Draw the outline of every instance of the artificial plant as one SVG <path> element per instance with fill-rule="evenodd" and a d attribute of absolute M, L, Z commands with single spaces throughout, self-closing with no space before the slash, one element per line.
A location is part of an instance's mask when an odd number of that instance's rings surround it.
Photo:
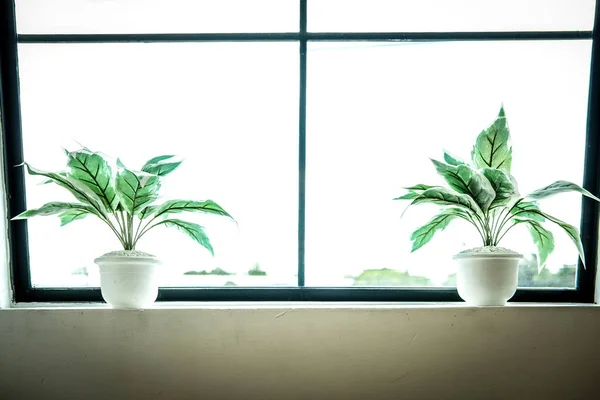
<path fill-rule="evenodd" d="M 409 192 L 393 200 L 411 200 L 409 206 L 430 203 L 442 206 L 441 211 L 427 223 L 413 232 L 410 237 L 413 251 L 417 250 L 430 241 L 436 232 L 445 229 L 450 222 L 458 218 L 466 221 L 476 229 L 481 238 L 483 246 L 497 246 L 507 233 L 514 227 L 522 224 L 526 225 L 537 248 L 539 266 L 541 270 L 554 249 L 554 238 L 552 233 L 543 226 L 548 220 L 563 229 L 574 243 L 585 267 L 585 260 L 579 232 L 577 228 L 541 210 L 537 201 L 564 192 L 574 191 L 600 202 L 600 200 L 585 189 L 574 183 L 560 180 L 524 196 L 520 195 L 515 178 L 511 175 L 512 149 L 506 115 L 502 106 L 495 121 L 478 135 L 471 153 L 471 163 L 463 161 L 444 151 L 444 162 L 431 159 L 438 174 L 442 176 L 449 187 L 425 185 L 421 184 L 405 188 Z"/>
<path fill-rule="evenodd" d="M 135 250 L 138 241 L 149 231 L 157 226 L 173 227 L 183 232 L 214 255 L 213 246 L 201 225 L 173 217 L 174 214 L 193 212 L 213 214 L 232 218 L 225 210 L 212 200 L 168 200 L 161 204 L 154 204 L 157 200 L 162 178 L 180 166 L 181 162 L 174 159 L 173 155 L 164 155 L 152 158 L 144 164 L 140 171 L 130 170 L 118 159 L 112 164 L 107 157 L 86 148 L 75 151 L 66 151 L 68 171 L 60 172 L 48 172 L 36 169 L 24 162 L 28 174 L 47 178 L 46 183 L 53 183 L 69 191 L 79 202 L 50 202 L 36 209 L 31 209 L 21 213 L 12 219 L 24 219 L 36 216 L 58 215 L 62 226 L 91 215 L 96 216 L 109 227 L 116 236 L 124 250 Z"/>

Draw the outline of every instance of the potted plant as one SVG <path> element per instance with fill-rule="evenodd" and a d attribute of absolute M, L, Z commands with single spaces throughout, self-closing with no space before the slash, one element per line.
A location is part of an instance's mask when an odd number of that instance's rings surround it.
<path fill-rule="evenodd" d="M 115 164 L 100 153 L 83 148 L 77 151 L 66 151 L 68 170 L 63 172 L 45 172 L 24 164 L 29 174 L 47 178 L 46 183 L 54 183 L 70 192 L 78 202 L 50 202 L 36 209 L 30 209 L 12 218 L 16 220 L 39 216 L 58 215 L 62 226 L 91 215 L 98 218 L 109 227 L 118 239 L 123 249 L 107 253 L 95 259 L 100 271 L 102 297 L 114 308 L 142 308 L 154 303 L 158 293 L 157 265 L 161 263 L 154 255 L 135 250 L 139 240 L 150 230 L 160 226 L 176 228 L 187 235 L 214 255 L 210 241 L 201 225 L 173 217 L 177 213 L 207 213 L 232 218 L 225 210 L 212 200 L 197 201 L 193 200 L 168 200 L 161 204 L 154 204 L 157 200 L 162 178 L 176 169 L 182 163 L 170 155 L 154 157 L 144 164 L 140 171 L 128 170 L 118 158 Z"/>
<path fill-rule="evenodd" d="M 441 210 L 434 218 L 411 234 L 413 252 L 429 242 L 437 231 L 445 229 L 452 220 L 459 219 L 466 221 L 478 231 L 484 246 L 461 252 L 453 257 L 458 262 L 457 289 L 460 296 L 470 305 L 503 305 L 516 293 L 519 261 L 523 256 L 513 251 L 498 246 L 506 234 L 516 225 L 526 225 L 537 250 L 539 271 L 543 268 L 548 257 L 554 249 L 554 239 L 552 233 L 544 227 L 544 223 L 549 221 L 563 229 L 574 243 L 585 267 L 583 248 L 577 228 L 541 210 L 536 201 L 564 192 L 575 191 L 600 202 L 600 200 L 582 187 L 571 182 L 560 180 L 524 196 L 520 195 L 514 178 L 511 174 L 512 150 L 508 125 L 503 106 L 497 118 L 490 126 L 479 134 L 471 153 L 471 163 L 460 160 L 444 151 L 444 162 L 431 159 L 438 174 L 444 178 L 448 186 L 431 186 L 421 184 L 405 188 L 409 192 L 393 200 L 411 200 L 410 206 L 428 203 L 442 206 Z"/>

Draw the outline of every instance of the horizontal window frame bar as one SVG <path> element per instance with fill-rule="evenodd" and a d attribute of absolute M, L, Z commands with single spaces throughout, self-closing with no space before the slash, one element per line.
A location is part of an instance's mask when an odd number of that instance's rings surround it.
<path fill-rule="evenodd" d="M 260 41 L 271 42 L 308 40 L 309 41 L 395 41 L 406 42 L 421 41 L 425 42 L 446 41 L 482 41 L 527 40 L 575 40 L 592 39 L 593 35 L 592 31 L 516 31 L 514 32 L 327 32 L 323 33 L 301 32 L 261 33 L 192 33 L 128 34 L 17 34 L 17 40 L 19 44 L 70 43 L 121 43 L 200 42 L 249 42 Z"/>
<path fill-rule="evenodd" d="M 254 301 L 258 302 L 279 301 L 302 302 L 312 301 L 335 302 L 417 302 L 421 303 L 462 302 L 455 288 L 409 287 L 396 288 L 384 287 L 355 288 L 339 287 L 275 287 L 271 288 L 263 287 L 213 288 L 197 287 L 193 288 L 171 287 L 164 287 L 159 289 L 158 302 L 197 302 Z M 17 302 L 81 303 L 104 303 L 99 288 L 34 288 L 18 295 Z M 580 303 L 589 303 L 593 302 L 583 296 L 578 289 L 558 288 L 554 289 L 546 288 L 521 288 L 509 302 Z"/>

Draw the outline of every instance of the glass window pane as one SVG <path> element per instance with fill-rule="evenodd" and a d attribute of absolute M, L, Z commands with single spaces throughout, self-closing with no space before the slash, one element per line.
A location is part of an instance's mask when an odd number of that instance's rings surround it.
<path fill-rule="evenodd" d="M 559 179 L 582 183 L 591 47 L 591 41 L 520 41 L 516 42 L 370 43 L 319 43 L 309 45 L 308 63 L 306 253 L 306 285 L 452 285 L 455 269 L 451 256 L 464 249 L 480 246 L 477 231 L 457 220 L 421 249 L 411 254 L 410 233 L 433 216 L 437 208 L 425 206 L 411 208 L 400 218 L 406 204 L 391 199 L 404 193 L 402 188 L 420 183 L 442 184 L 428 158 L 442 159 L 442 148 L 468 160 L 476 136 L 494 120 L 503 102 L 513 137 L 513 171 L 523 195 Z M 551 285 L 573 286 L 577 251 L 563 232 L 551 227 L 556 236 L 556 249 L 546 269 L 555 276 L 522 277 L 521 285 Z M 545 211 L 579 226 L 581 197 L 572 193 L 541 201 Z M 512 231 L 500 245 L 522 252 L 530 260 L 535 251 L 526 229 L 519 227 Z M 523 275 L 529 274 L 531 269 L 524 266 Z"/>
<path fill-rule="evenodd" d="M 145 161 L 159 154 L 175 154 L 184 159 L 182 166 L 172 174 L 165 177 L 161 192 L 164 199 L 213 199 L 239 221 L 239 226 L 223 218 L 199 216 L 195 219 L 205 226 L 215 250 L 215 257 L 180 232 L 157 228 L 142 239 L 137 249 L 158 255 L 165 264 L 162 285 L 205 286 L 239 286 L 296 285 L 297 264 L 298 146 L 298 45 L 294 43 L 173 43 L 167 44 L 19 45 L 24 151 L 26 160 L 38 168 L 54 171 L 64 169 L 66 160 L 61 148 L 78 149 L 78 143 L 121 159 L 130 168 L 139 170 Z M 98 273 L 92 259 L 106 252 L 118 249 L 119 243 L 108 228 L 91 217 L 60 228 L 55 216 L 29 220 L 31 267 L 34 286 L 58 286 L 99 285 Z M 72 201 L 69 194 L 52 185 L 37 186 L 39 179 L 27 178 L 28 207 L 34 207 L 56 199 Z"/>
<path fill-rule="evenodd" d="M 499 31 L 522 31 L 589 30 L 593 28 L 595 0 L 590 0 L 313 0 L 308 2 L 308 29 L 314 32 L 358 32 L 379 31 L 388 32 Z"/>
<path fill-rule="evenodd" d="M 68 33 L 75 34 L 106 33 L 210 33 L 233 32 L 289 32 L 298 30 L 299 19 L 298 12 L 299 8 L 297 0 L 221 0 L 217 1 L 203 0 L 127 0 L 109 1 L 87 0 L 17 0 L 17 27 L 19 33 L 36 34 Z"/>

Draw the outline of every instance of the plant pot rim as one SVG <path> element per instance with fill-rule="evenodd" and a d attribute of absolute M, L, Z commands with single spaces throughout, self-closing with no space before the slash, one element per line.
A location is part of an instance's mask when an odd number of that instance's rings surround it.
<path fill-rule="evenodd" d="M 461 252 L 453 256 L 453 260 L 462 259 L 486 259 L 493 258 L 516 259 L 521 259 L 525 257 L 521 254 L 516 252 L 509 249 L 499 248 L 480 247 L 478 248 L 472 249 Z M 481 251 L 486 249 L 488 251 Z"/>
<path fill-rule="evenodd" d="M 116 262 L 132 264 L 133 263 L 156 264 L 161 264 L 160 260 L 157 259 L 154 255 L 147 253 L 135 250 L 118 250 L 116 251 L 108 252 L 94 260 L 95 264 Z"/>

